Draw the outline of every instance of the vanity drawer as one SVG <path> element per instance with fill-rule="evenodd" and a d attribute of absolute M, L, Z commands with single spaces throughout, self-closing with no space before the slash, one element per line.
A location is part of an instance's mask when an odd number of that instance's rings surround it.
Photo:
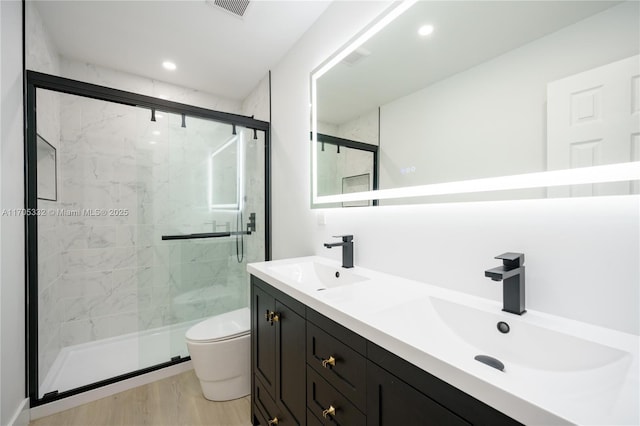
<path fill-rule="evenodd" d="M 350 426 L 365 426 L 366 422 L 366 418 L 364 414 L 343 395 L 334 388 L 325 380 L 312 368 L 307 366 L 307 398 L 308 416 L 310 412 L 323 424 Z M 327 414 L 325 419 L 322 412 L 332 408 L 334 409 L 333 414 Z"/>
<path fill-rule="evenodd" d="M 334 338 L 348 345 L 348 346 L 364 356 L 367 354 L 367 340 L 363 337 L 333 320 L 308 307 L 306 309 L 306 317 L 307 321 L 312 323 Z"/>
<path fill-rule="evenodd" d="M 256 408 L 255 413 L 259 420 L 261 425 L 268 426 L 270 421 L 277 419 L 277 423 L 272 424 L 285 425 L 290 425 L 292 426 L 297 424 L 293 418 L 286 411 L 279 409 L 275 402 L 269 394 L 266 386 L 263 385 L 259 377 L 254 376 L 254 382 L 253 397 Z"/>
<path fill-rule="evenodd" d="M 340 392 L 346 396 L 355 406 L 364 411 L 366 406 L 366 358 L 348 346 L 327 333 L 314 324 L 307 322 L 307 365 L 311 366 L 314 370 Z"/>

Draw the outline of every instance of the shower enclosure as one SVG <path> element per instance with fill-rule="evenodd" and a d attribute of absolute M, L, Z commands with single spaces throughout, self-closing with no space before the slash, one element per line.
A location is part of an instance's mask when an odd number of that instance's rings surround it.
<path fill-rule="evenodd" d="M 189 359 L 184 336 L 186 329 L 201 319 L 249 305 L 246 263 L 269 259 L 269 123 L 238 115 L 223 113 L 28 71 L 27 78 L 27 197 L 29 390 L 33 406 Z"/>

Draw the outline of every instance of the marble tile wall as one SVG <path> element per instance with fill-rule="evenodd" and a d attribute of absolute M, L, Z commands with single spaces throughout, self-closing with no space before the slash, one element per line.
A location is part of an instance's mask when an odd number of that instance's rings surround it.
<path fill-rule="evenodd" d="M 61 163 L 61 205 L 69 212 L 99 209 L 125 209 L 128 215 L 99 217 L 82 215 L 59 216 L 58 237 L 61 275 L 56 304 L 60 307 L 60 343 L 67 346 L 208 316 L 248 305 L 248 278 L 246 274 L 246 261 L 264 260 L 264 134 L 260 131 L 258 140 L 253 140 L 253 130 L 238 128 L 243 141 L 245 157 L 245 210 L 240 227 L 245 230 L 249 212 L 255 212 L 258 219 L 257 232 L 237 242 L 235 237 L 210 240 L 162 241 L 161 235 L 212 231 L 214 220 L 218 231 L 237 228 L 237 211 L 211 212 L 208 205 L 208 159 L 211 152 L 231 138 L 231 126 L 187 117 L 187 127 L 182 129 L 180 116 L 157 113 L 155 123 L 151 123 L 148 111 L 63 94 L 62 106 L 63 116 Z M 244 262 L 238 263 L 237 246 L 244 242 Z"/>
<path fill-rule="evenodd" d="M 379 145 L 379 131 L 378 127 L 379 117 L 378 109 L 377 108 L 361 115 L 348 122 L 340 124 L 337 128 L 337 136 L 343 138 L 367 143 L 375 145 Z"/>
<path fill-rule="evenodd" d="M 270 94 L 269 79 L 269 75 L 267 73 L 250 94 L 246 97 L 241 106 L 241 114 L 248 116 L 253 116 L 255 119 L 265 121 L 270 121 L 270 105 L 269 100 Z"/>
<path fill-rule="evenodd" d="M 46 28 L 38 10 L 34 2 L 25 2 L 25 13 L 26 17 L 25 22 L 25 60 L 27 69 L 57 75 L 60 73 L 60 59 L 55 46 L 52 40 L 49 36 Z"/>

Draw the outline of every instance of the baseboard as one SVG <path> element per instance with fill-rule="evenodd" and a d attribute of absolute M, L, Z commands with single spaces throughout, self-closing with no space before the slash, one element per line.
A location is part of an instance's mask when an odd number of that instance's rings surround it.
<path fill-rule="evenodd" d="M 18 408 L 12 417 L 7 424 L 7 426 L 28 426 L 30 421 L 29 398 L 25 398 L 20 404 Z"/>
<path fill-rule="evenodd" d="M 113 395 L 117 393 L 173 376 L 187 371 L 193 369 L 192 361 L 189 360 L 167 367 L 115 383 L 52 402 L 31 408 L 30 413 L 31 420 L 33 420 L 44 417 L 72 408 Z"/>

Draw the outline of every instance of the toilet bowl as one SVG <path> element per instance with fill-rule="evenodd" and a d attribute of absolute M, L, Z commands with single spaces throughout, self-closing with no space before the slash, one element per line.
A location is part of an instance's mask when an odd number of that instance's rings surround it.
<path fill-rule="evenodd" d="M 243 308 L 209 318 L 189 328 L 185 334 L 187 346 L 196 374 L 200 382 L 203 393 L 206 399 L 216 401 L 224 401 L 240 398 L 250 394 L 250 313 L 249 308 Z"/>

